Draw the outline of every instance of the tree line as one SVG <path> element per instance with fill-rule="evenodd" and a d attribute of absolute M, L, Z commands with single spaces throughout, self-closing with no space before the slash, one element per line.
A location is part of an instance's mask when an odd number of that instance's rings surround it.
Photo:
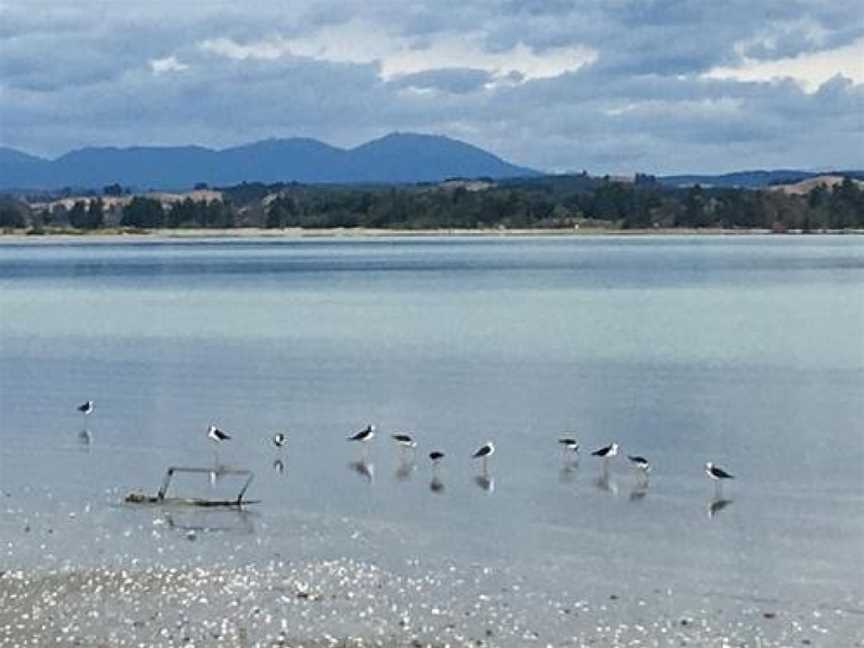
<path fill-rule="evenodd" d="M 781 191 L 699 187 L 673 188 L 659 184 L 652 176 L 637 176 L 634 182 L 617 182 L 608 178 L 592 178 L 586 174 L 494 182 L 453 182 L 440 185 L 368 186 L 338 186 L 246 183 L 221 189 L 222 200 L 194 201 L 190 198 L 168 205 L 148 196 L 133 196 L 124 205 L 108 208 L 100 196 L 76 202 L 68 209 L 37 213 L 26 203 L 9 198 L 0 199 L 0 227 L 11 228 L 55 226 L 89 230 L 113 226 L 138 229 L 171 228 L 295 227 L 306 228 L 360 227 L 405 229 L 570 228 L 581 225 L 627 229 L 662 228 L 749 228 L 783 230 L 864 229 L 864 189 L 850 178 L 832 188 L 819 184 L 808 193 L 797 195 Z M 121 195 L 115 185 L 104 196 Z"/>

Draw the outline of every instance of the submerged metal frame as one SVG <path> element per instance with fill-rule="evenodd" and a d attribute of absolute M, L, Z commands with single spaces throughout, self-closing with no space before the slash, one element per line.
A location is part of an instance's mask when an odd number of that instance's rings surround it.
<path fill-rule="evenodd" d="M 149 496 L 130 493 L 126 498 L 127 503 L 147 503 L 151 504 L 166 503 L 173 503 L 204 507 L 235 506 L 257 503 L 257 500 L 243 500 L 244 495 L 254 478 L 254 474 L 251 470 L 220 467 L 215 469 L 211 468 L 206 468 L 175 466 L 168 466 L 160 488 L 156 496 Z M 179 472 L 186 473 L 229 475 L 246 475 L 247 478 L 236 498 L 232 500 L 216 500 L 197 498 L 167 498 L 166 495 L 174 474 Z"/>

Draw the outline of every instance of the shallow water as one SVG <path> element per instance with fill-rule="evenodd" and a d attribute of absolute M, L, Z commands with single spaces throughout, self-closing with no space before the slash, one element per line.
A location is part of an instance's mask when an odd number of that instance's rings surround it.
<path fill-rule="evenodd" d="M 852 644 L 864 624 L 864 242 L 856 237 L 475 238 L 143 241 L 13 241 L 0 243 L 0 596 L 12 591 L 11 574 L 68 574 L 88 569 L 253 569 L 262 586 L 281 577 L 280 563 L 309 570 L 330 587 L 335 568 L 361 575 L 384 570 L 387 596 L 407 604 L 405 579 L 432 578 L 441 597 L 465 603 L 519 586 L 508 604 L 519 616 L 544 621 L 540 639 L 565 643 L 569 631 L 551 620 L 575 600 L 597 608 L 617 604 L 610 624 L 634 623 L 642 601 L 650 618 L 674 623 L 709 600 L 710 620 L 732 630 L 746 612 L 757 621 L 739 634 L 746 643 L 783 635 L 763 632 L 772 612 L 800 616 L 801 639 Z M 121 502 L 132 489 L 155 493 L 167 465 L 247 467 L 257 472 L 248 496 L 262 500 L 246 513 L 130 506 Z M 325 614 L 294 637 L 402 636 L 395 610 L 389 622 L 396 635 L 378 635 L 352 606 L 338 624 Z M 616 440 L 624 453 L 645 455 L 654 465 L 647 485 L 618 456 L 604 469 L 588 451 Z M 237 480 L 229 476 L 212 485 L 205 476 L 183 476 L 171 488 L 179 496 L 223 496 L 237 491 Z M 530 622 L 477 636 L 491 645 L 520 645 Z M 738 476 L 718 497 L 702 465 L 710 459 Z M 373 422 L 380 428 L 365 457 L 345 436 Z M 584 447 L 577 465 L 563 460 L 556 439 L 575 435 Z M 483 441 L 495 440 L 487 478 L 469 456 Z M 420 443 L 416 453 L 397 450 L 388 434 L 409 431 Z M 206 438 L 206 426 L 215 423 L 235 437 L 216 450 Z M 425 457 L 433 448 L 448 454 L 436 475 Z M 590 618 L 576 635 L 611 637 Z M 85 419 L 74 406 L 91 397 L 97 410 Z M 282 452 L 267 441 L 282 430 L 289 440 Z M 810 615 L 829 616 L 813 631 Z"/>

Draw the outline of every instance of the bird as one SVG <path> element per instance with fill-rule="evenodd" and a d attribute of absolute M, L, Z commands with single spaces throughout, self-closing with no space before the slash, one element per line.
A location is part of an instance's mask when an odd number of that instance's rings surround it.
<path fill-rule="evenodd" d="M 490 441 L 479 448 L 473 453 L 472 458 L 483 458 L 483 470 L 485 474 L 487 467 L 487 461 L 490 456 L 494 454 L 495 450 L 494 444 Z"/>
<path fill-rule="evenodd" d="M 647 487 L 650 473 L 652 469 L 651 465 L 645 457 L 637 455 L 627 455 L 627 458 L 638 473 L 637 479 L 642 486 Z"/>
<path fill-rule="evenodd" d="M 705 465 L 705 471 L 707 476 L 711 479 L 715 481 L 716 491 L 719 494 L 722 488 L 722 482 L 731 479 L 735 477 L 723 469 L 716 466 L 711 462 L 707 462 Z"/>
<path fill-rule="evenodd" d="M 285 434 L 281 432 L 276 432 L 272 437 L 272 442 L 274 446 L 278 448 L 282 448 L 286 442 L 286 438 Z"/>
<path fill-rule="evenodd" d="M 411 436 L 406 434 L 395 434 L 390 437 L 399 444 L 401 447 L 413 449 L 418 445 Z"/>
<path fill-rule="evenodd" d="M 443 452 L 435 450 L 429 453 L 429 458 L 432 463 L 432 469 L 434 477 L 437 479 L 438 472 L 440 463 L 444 459 L 445 455 Z"/>
<path fill-rule="evenodd" d="M 375 426 L 370 424 L 366 427 L 358 432 L 352 435 L 347 438 L 348 441 L 356 441 L 364 443 L 370 441 L 374 437 L 375 433 Z"/>
<path fill-rule="evenodd" d="M 94 403 L 92 400 L 88 400 L 83 403 L 77 407 L 77 410 L 85 416 L 91 414 L 94 410 Z"/>
<path fill-rule="evenodd" d="M 651 471 L 651 467 L 649 463 L 645 457 L 639 456 L 635 456 L 627 455 L 628 459 L 634 467 L 640 470 L 644 473 L 647 473 Z"/>
<path fill-rule="evenodd" d="M 600 457 L 604 459 L 608 459 L 617 455 L 618 449 L 619 448 L 618 444 L 613 442 L 609 445 L 601 448 L 592 452 L 592 456 Z"/>
<path fill-rule="evenodd" d="M 734 479 L 734 476 L 710 462 L 705 463 L 705 470 L 708 477 L 714 480 L 721 480 Z"/>
<path fill-rule="evenodd" d="M 562 438 L 557 441 L 561 446 L 563 451 L 572 451 L 573 453 L 577 453 L 579 449 L 580 445 L 575 439 L 571 438 Z"/>
<path fill-rule="evenodd" d="M 375 425 L 369 424 L 363 429 L 347 438 L 348 441 L 359 442 L 362 444 L 362 456 L 365 458 L 367 454 L 367 444 L 375 435 Z"/>
<path fill-rule="evenodd" d="M 231 436 L 226 433 L 215 426 L 211 424 L 208 429 L 207 436 L 212 440 L 218 443 L 227 440 L 231 439 Z"/>

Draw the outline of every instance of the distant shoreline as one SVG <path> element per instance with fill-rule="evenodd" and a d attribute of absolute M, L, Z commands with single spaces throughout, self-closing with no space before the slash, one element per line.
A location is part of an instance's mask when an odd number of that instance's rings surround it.
<path fill-rule="evenodd" d="M 285 228 L 279 229 L 250 227 L 217 229 L 195 228 L 158 228 L 154 229 L 108 228 L 93 230 L 58 229 L 50 228 L 37 232 L 25 229 L 9 229 L 0 231 L 0 239 L 18 238 L 31 240 L 50 239 L 96 238 L 129 240 L 158 238 L 167 239 L 215 238 L 284 238 L 291 239 L 314 238 L 445 237 L 449 236 L 468 237 L 504 237 L 527 236 L 550 237 L 605 236 L 746 236 L 776 234 L 805 235 L 801 230 L 790 230 L 780 233 L 765 229 L 682 228 L 621 229 L 605 228 L 572 228 L 465 229 L 459 228 L 449 229 L 303 228 Z M 845 230 L 812 230 L 805 234 L 858 235 L 864 234 L 864 230 L 849 229 Z"/>

